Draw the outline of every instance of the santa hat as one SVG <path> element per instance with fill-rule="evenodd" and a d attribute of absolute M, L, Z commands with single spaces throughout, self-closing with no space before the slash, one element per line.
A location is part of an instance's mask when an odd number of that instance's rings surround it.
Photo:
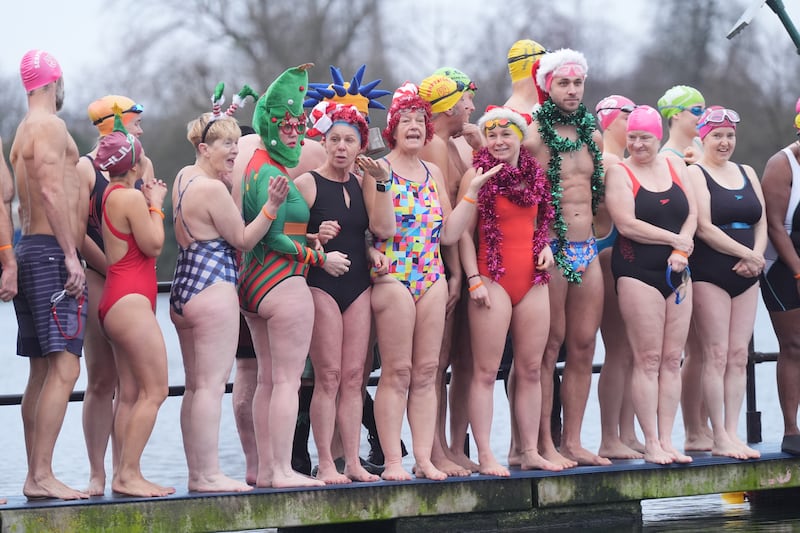
<path fill-rule="evenodd" d="M 483 132 L 487 123 L 494 120 L 503 119 L 508 120 L 521 131 L 523 139 L 526 135 L 528 126 L 531 122 L 530 115 L 523 114 L 509 107 L 495 106 L 491 105 L 486 108 L 484 115 L 479 119 L 477 123 L 479 130 Z"/>
<path fill-rule="evenodd" d="M 588 65 L 584 55 L 580 52 L 568 48 L 564 48 L 553 52 L 545 54 L 539 61 L 539 65 L 536 74 L 536 84 L 549 94 L 553 77 L 557 75 L 568 76 L 582 76 L 585 78 L 588 73 Z"/>

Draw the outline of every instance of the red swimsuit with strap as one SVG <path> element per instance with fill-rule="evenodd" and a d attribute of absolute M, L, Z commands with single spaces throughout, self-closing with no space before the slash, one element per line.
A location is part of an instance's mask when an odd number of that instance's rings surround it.
<path fill-rule="evenodd" d="M 115 303 L 128 294 L 142 294 L 150 300 L 153 311 L 155 311 L 157 291 L 157 280 L 155 267 L 156 259 L 145 255 L 138 246 L 132 234 L 124 234 L 117 230 L 112 224 L 106 212 L 106 202 L 108 197 L 113 191 L 125 187 L 121 185 L 115 185 L 107 189 L 102 206 L 103 222 L 115 237 L 126 242 L 128 247 L 126 254 L 118 261 L 108 266 L 103 293 L 98 306 L 98 316 L 102 326 L 105 317 Z"/>

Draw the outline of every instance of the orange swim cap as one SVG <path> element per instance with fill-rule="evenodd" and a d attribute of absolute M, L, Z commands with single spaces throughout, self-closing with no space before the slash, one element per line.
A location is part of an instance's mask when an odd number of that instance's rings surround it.
<path fill-rule="evenodd" d="M 93 102 L 88 106 L 87 111 L 89 118 L 98 129 L 101 136 L 109 135 L 113 130 L 114 126 L 114 113 L 113 109 L 115 105 L 122 109 L 122 116 L 123 124 L 127 127 L 139 114 L 143 112 L 143 107 L 127 97 L 119 95 L 107 95 Z"/>

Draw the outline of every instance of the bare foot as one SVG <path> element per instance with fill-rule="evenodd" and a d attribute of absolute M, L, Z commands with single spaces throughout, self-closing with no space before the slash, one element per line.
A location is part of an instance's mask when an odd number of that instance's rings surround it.
<path fill-rule="evenodd" d="M 669 454 L 673 457 L 673 462 L 681 464 L 687 464 L 692 462 L 692 458 L 689 456 L 681 453 L 677 451 L 674 447 L 671 442 L 665 441 L 661 441 L 660 443 L 662 450 Z"/>
<path fill-rule="evenodd" d="M 413 473 L 417 478 L 434 480 L 435 481 L 439 481 L 447 479 L 447 474 L 438 469 L 430 462 L 426 463 L 417 463 L 414 467 Z"/>
<path fill-rule="evenodd" d="M 747 459 L 757 459 L 761 457 L 760 452 L 748 446 L 745 442 L 741 441 L 738 437 L 733 437 L 732 439 L 736 446 L 738 446 L 746 456 Z"/>
<path fill-rule="evenodd" d="M 127 479 L 123 481 L 119 476 L 115 476 L 112 481 L 112 491 L 118 494 L 136 497 L 161 497 L 166 496 L 175 492 L 174 488 L 161 486 L 151 482 L 140 476 Z"/>
<path fill-rule="evenodd" d="M 470 470 L 472 472 L 478 472 L 479 467 L 478 463 L 471 460 L 466 454 L 451 451 L 449 458 L 454 462 L 462 467 L 462 468 Z"/>
<path fill-rule="evenodd" d="M 48 499 L 75 500 L 89 498 L 89 494 L 71 488 L 52 476 L 36 481 L 35 481 L 28 475 L 23 488 L 23 493 L 29 500 Z"/>
<path fill-rule="evenodd" d="M 635 436 L 631 438 L 620 437 L 623 444 L 639 453 L 644 454 L 646 449 L 644 443 L 640 442 Z"/>
<path fill-rule="evenodd" d="M 104 495 L 105 491 L 105 476 L 94 476 L 90 478 L 89 484 L 87 488 L 84 492 L 91 496 L 100 496 Z"/>
<path fill-rule="evenodd" d="M 243 482 L 231 478 L 220 473 L 219 474 L 194 479 L 190 478 L 188 484 L 189 491 L 196 492 L 245 492 L 253 490 L 253 487 Z"/>
<path fill-rule="evenodd" d="M 252 486 L 256 486 L 257 482 L 257 475 L 256 471 L 252 472 L 248 470 L 246 473 L 245 477 L 245 481 L 247 484 Z"/>
<path fill-rule="evenodd" d="M 466 477 L 472 474 L 472 470 L 464 468 L 460 465 L 443 456 L 431 459 L 435 468 L 443 472 L 449 477 Z"/>
<path fill-rule="evenodd" d="M 612 459 L 639 459 L 643 458 L 643 454 L 625 445 L 620 439 L 615 442 L 610 442 L 602 441 L 598 452 L 600 456 Z"/>
<path fill-rule="evenodd" d="M 686 452 L 693 451 L 711 451 L 713 446 L 713 439 L 707 435 L 704 434 L 700 435 L 687 435 L 684 445 L 684 449 Z"/>
<path fill-rule="evenodd" d="M 355 465 L 346 464 L 344 471 L 344 475 L 348 477 L 349 480 L 360 482 L 372 482 L 379 481 L 380 477 L 367 471 L 358 461 Z"/>
<path fill-rule="evenodd" d="M 412 476 L 401 466 L 403 465 L 399 462 L 392 464 L 385 464 L 385 468 L 381 476 L 382 480 L 393 481 L 407 481 L 412 479 Z"/>
<path fill-rule="evenodd" d="M 522 457 L 520 452 L 516 449 L 509 450 L 507 461 L 510 467 L 521 466 L 522 461 Z"/>
<path fill-rule="evenodd" d="M 646 449 L 644 456 L 644 460 L 647 462 L 664 465 L 670 464 L 674 461 L 674 457 L 669 453 L 662 449 L 659 443 L 655 442 L 651 447 Z"/>
<path fill-rule="evenodd" d="M 347 484 L 351 483 L 351 479 L 347 476 L 339 473 L 334 463 L 332 462 L 326 464 L 320 463 L 315 478 L 322 481 L 327 485 L 342 484 Z"/>
<path fill-rule="evenodd" d="M 578 447 L 572 448 L 562 444 L 560 451 L 563 456 L 576 462 L 580 465 L 597 466 L 607 466 L 612 464 L 610 459 L 593 453 L 582 447 Z"/>
<path fill-rule="evenodd" d="M 313 487 L 320 487 L 325 486 L 325 482 L 317 479 L 312 478 L 290 469 L 287 473 L 274 471 L 272 478 L 272 488 Z"/>
<path fill-rule="evenodd" d="M 571 468 L 578 466 L 577 462 L 564 456 L 554 449 L 550 449 L 540 452 L 540 455 L 546 460 L 557 465 L 561 466 L 562 469 Z M 521 464 L 521 456 L 520 458 L 520 466 Z"/>
<path fill-rule="evenodd" d="M 530 470 L 537 469 L 549 471 L 560 471 L 565 468 L 561 465 L 557 464 L 547 460 L 540 455 L 536 450 L 532 449 L 530 450 L 526 450 L 522 455 L 523 460 L 521 466 L 521 470 Z"/>
<path fill-rule="evenodd" d="M 506 468 L 499 464 L 493 454 L 489 453 L 484 456 L 480 457 L 479 468 L 479 473 L 485 475 L 504 477 L 510 477 L 510 471 Z"/>

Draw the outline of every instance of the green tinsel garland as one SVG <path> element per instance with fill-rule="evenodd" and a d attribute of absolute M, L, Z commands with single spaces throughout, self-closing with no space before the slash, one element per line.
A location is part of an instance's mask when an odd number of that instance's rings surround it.
<path fill-rule="evenodd" d="M 592 200 L 592 213 L 596 214 L 598 206 L 604 194 L 602 155 L 592 136 L 596 128 L 593 115 L 587 111 L 585 106 L 581 103 L 576 111 L 570 115 L 564 114 L 549 97 L 536 112 L 536 119 L 539 125 L 538 130 L 543 141 L 550 149 L 550 163 L 546 174 L 550 182 L 555 215 L 553 227 L 557 239 L 558 249 L 555 258 L 556 263 L 562 271 L 565 278 L 571 283 L 580 284 L 582 280 L 581 275 L 573 269 L 565 253 L 568 243 L 566 237 L 567 225 L 563 217 L 561 202 L 563 195 L 561 176 L 562 152 L 579 151 L 585 143 L 593 159 L 594 169 L 591 178 Z M 577 139 L 573 140 L 559 136 L 554 127 L 554 124 L 574 126 L 577 132 Z"/>

